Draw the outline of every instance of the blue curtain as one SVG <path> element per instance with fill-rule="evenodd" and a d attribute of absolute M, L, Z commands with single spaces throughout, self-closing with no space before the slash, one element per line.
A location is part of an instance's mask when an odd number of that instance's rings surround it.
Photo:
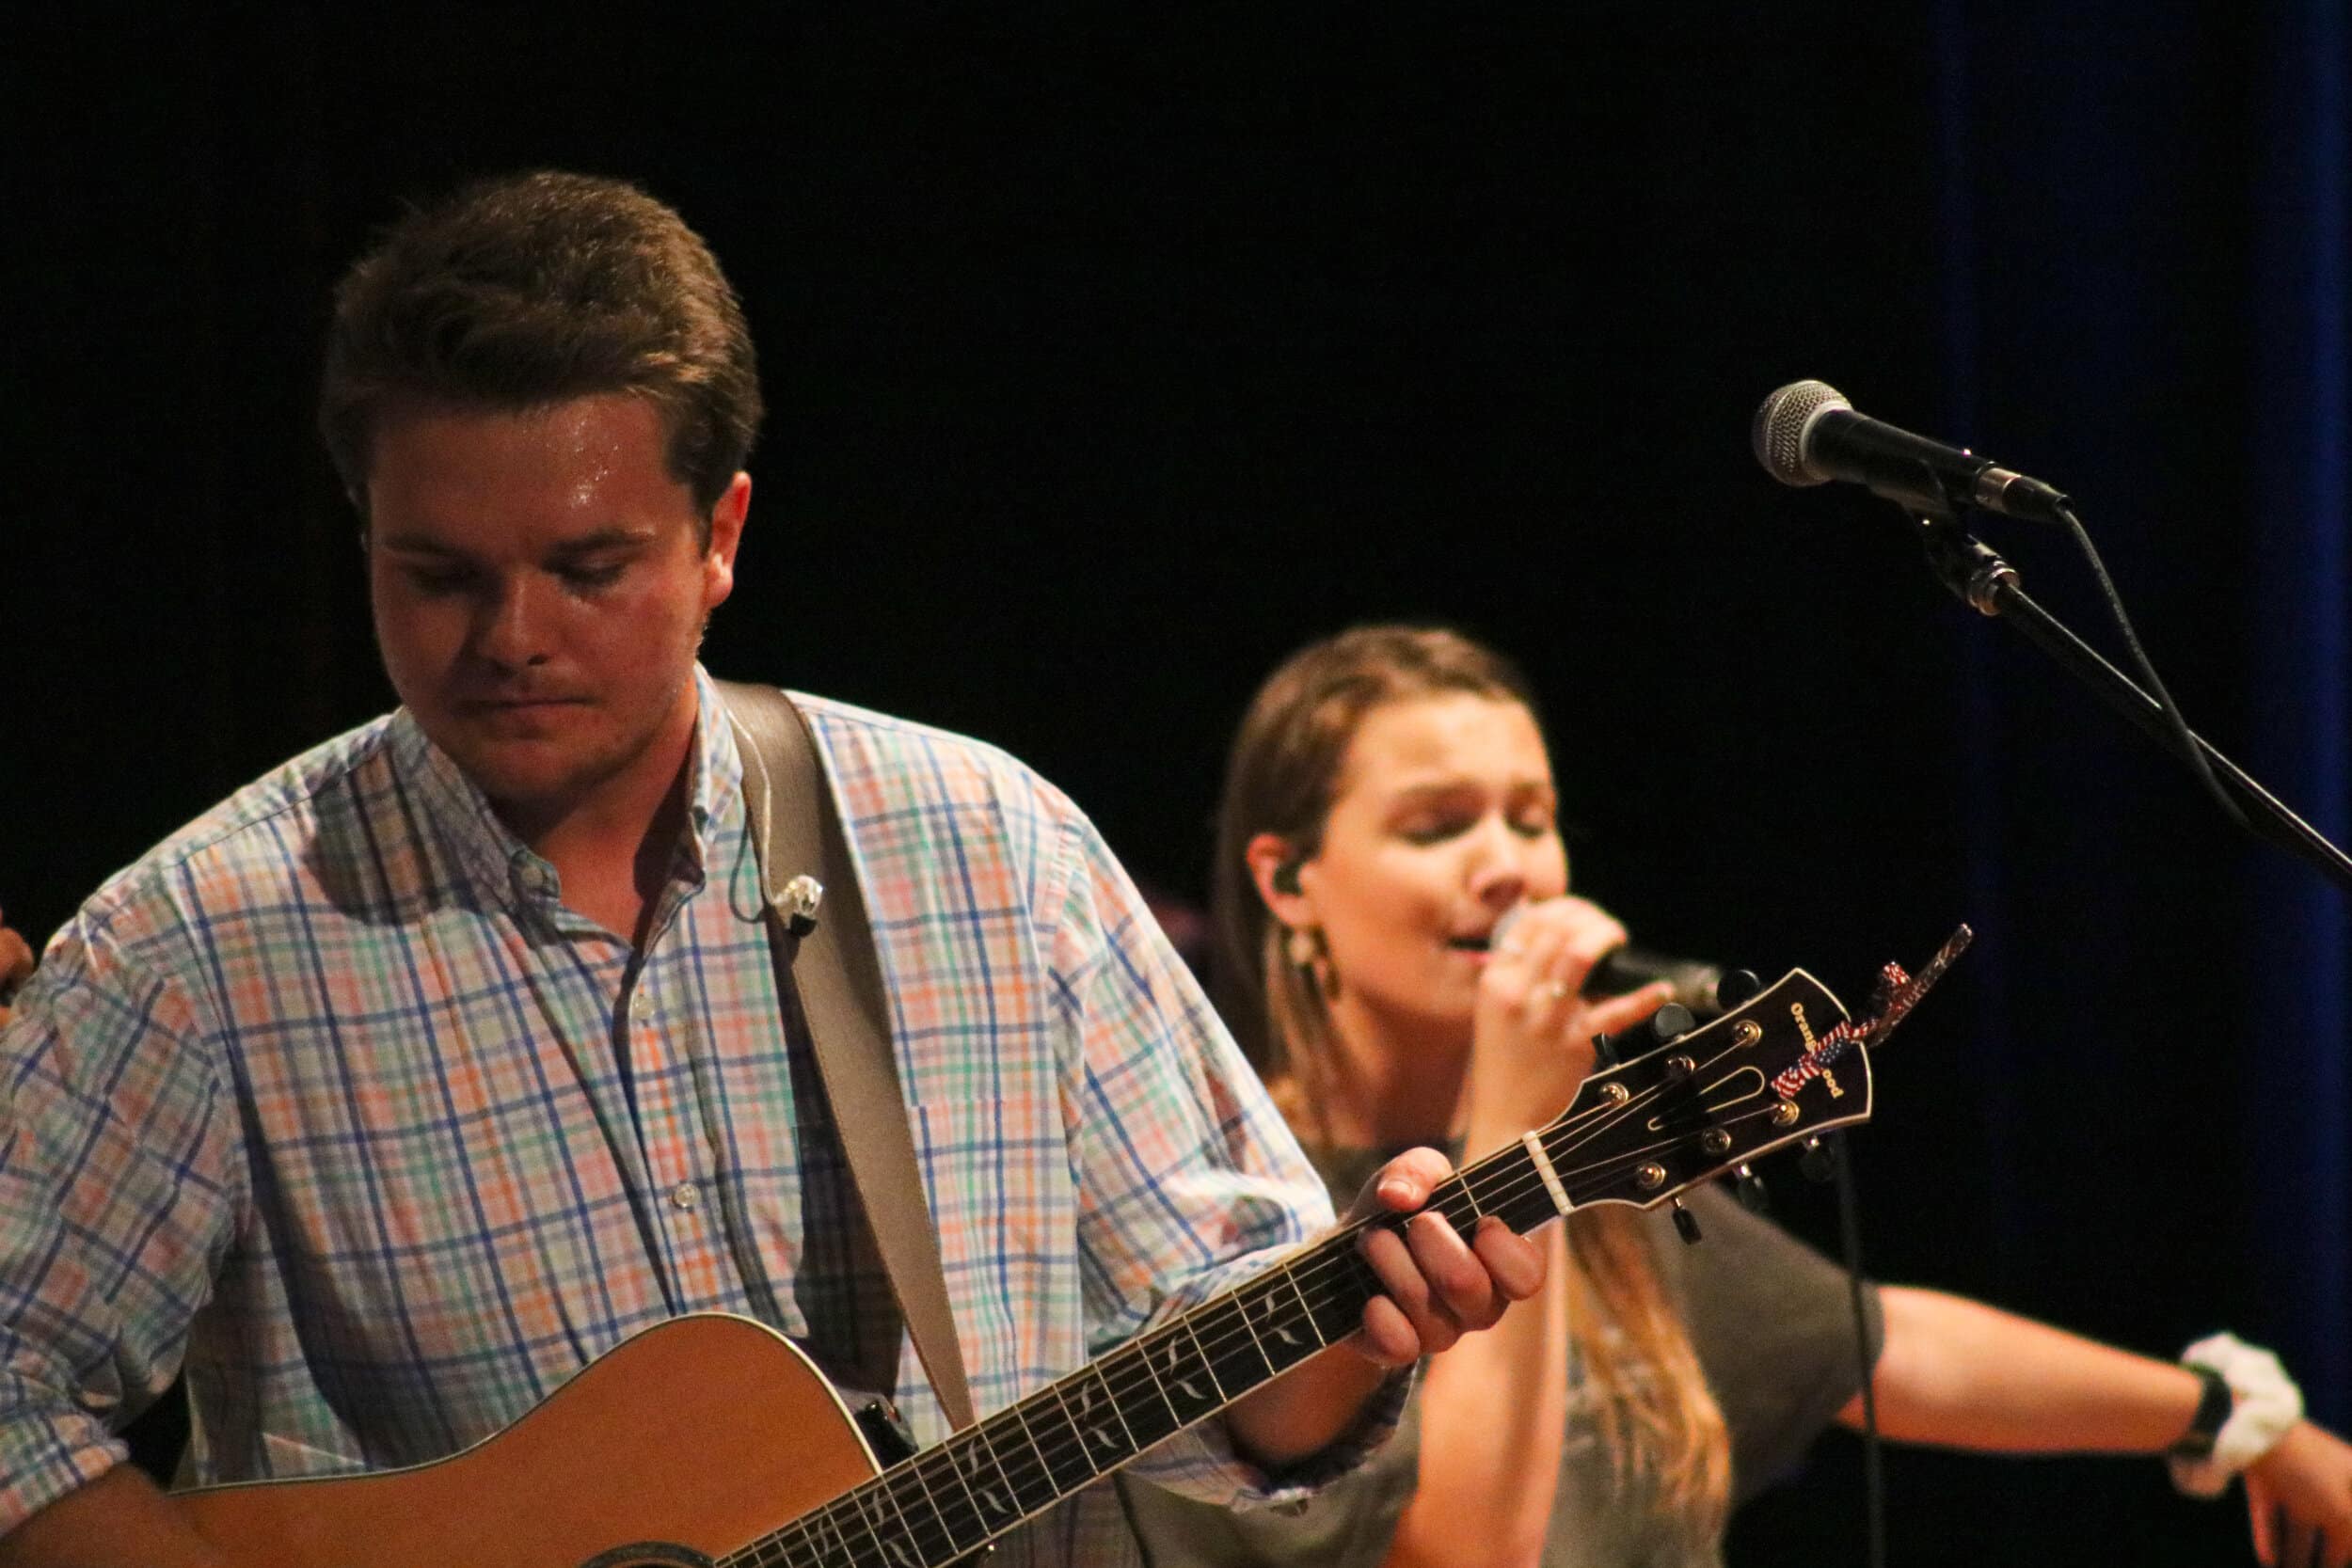
<path fill-rule="evenodd" d="M 2347 328 L 2347 293 L 2352 291 L 2352 26 L 2342 0 L 2308 0 L 2286 10 L 2264 40 L 2254 218 L 2255 396 L 2250 400 L 2252 597 L 2247 619 L 2251 646 L 2252 768 L 2336 843 L 2344 844 L 2352 816 L 2352 328 Z M 2346 977 L 2352 937 L 2346 896 L 2281 857 L 2265 857 L 2254 873 L 2247 961 L 2280 978 L 2280 1028 L 2254 1060 L 2246 1120 L 2248 1147 L 2270 1151 L 2251 1184 L 2250 1273 L 2298 1310 L 2280 1318 L 2281 1348 L 2300 1376 L 2315 1415 L 2341 1430 L 2352 1416 L 2352 980 Z"/>
<path fill-rule="evenodd" d="M 2343 0 L 2271 6 L 1997 8 L 1947 0 L 1934 11 L 1943 427 L 2014 466 L 2074 489 L 2158 664 L 2198 728 L 2339 845 L 2352 837 L 2352 338 L 2348 338 L 2352 23 Z M 2204 1321 L 2142 1307 L 2144 1342 L 2224 1323 L 2281 1351 L 2319 1418 L 2342 1430 L 2352 1407 L 2352 899 L 2302 862 L 2237 835 L 2168 761 L 2000 627 L 1972 637 L 1956 698 L 1967 775 L 1970 898 L 1991 930 L 1976 961 L 1993 1294 L 2062 1258 L 2077 1265 L 2083 1299 L 2145 1279 Z M 2117 643 L 2068 552 L 1987 524 L 1983 531 L 2026 569 L 2027 589 L 2099 646 Z M 2071 1212 L 2060 1190 L 2071 1161 L 2138 1163 L 2146 1213 Z M 2080 1147 L 2057 1156 L 2040 1146 L 2072 1134 Z"/>

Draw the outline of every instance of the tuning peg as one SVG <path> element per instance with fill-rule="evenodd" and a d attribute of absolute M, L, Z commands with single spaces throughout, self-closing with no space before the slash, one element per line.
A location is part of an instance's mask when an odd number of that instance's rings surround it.
<path fill-rule="evenodd" d="M 1697 1244 L 1703 1238 L 1697 1216 L 1687 1209 L 1680 1198 L 1672 1201 L 1673 1223 L 1682 1242 L 1686 1244 Z"/>
<path fill-rule="evenodd" d="M 1762 983 L 1754 972 L 1744 969 L 1735 969 L 1724 973 L 1716 983 L 1715 995 L 1718 1006 L 1724 1011 L 1730 1011 L 1742 1006 L 1761 992 Z"/>
<path fill-rule="evenodd" d="M 1748 1212 L 1759 1215 L 1768 1214 L 1770 1208 L 1770 1196 L 1762 1179 L 1755 1173 L 1751 1165 L 1744 1163 L 1737 1167 L 1735 1191 L 1740 1203 Z"/>
<path fill-rule="evenodd" d="M 1836 1145 L 1826 1143 L 1818 1136 L 1804 1141 L 1799 1165 L 1807 1179 L 1818 1183 L 1824 1183 L 1834 1180 L 1838 1170 L 1838 1152 Z"/>
<path fill-rule="evenodd" d="M 1666 1003 L 1647 1018 L 1613 1036 L 1594 1036 L 1597 1069 L 1606 1069 L 1626 1060 L 1638 1058 L 1696 1027 L 1695 1019 L 1688 1008 L 1677 1003 Z"/>

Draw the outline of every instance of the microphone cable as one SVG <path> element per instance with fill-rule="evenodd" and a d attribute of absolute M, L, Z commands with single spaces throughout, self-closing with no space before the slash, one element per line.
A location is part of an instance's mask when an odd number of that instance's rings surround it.
<path fill-rule="evenodd" d="M 2186 763 L 2228 820 L 2256 838 L 2268 840 L 2271 835 L 2257 829 L 2214 776 L 2204 753 L 2204 748 L 2189 729 L 2181 709 L 2149 660 L 2111 578 L 2087 531 L 2072 506 L 2063 503 L 2056 510 L 2091 569 L 2106 607 L 2119 628 L 2135 667 L 2150 689 Z"/>

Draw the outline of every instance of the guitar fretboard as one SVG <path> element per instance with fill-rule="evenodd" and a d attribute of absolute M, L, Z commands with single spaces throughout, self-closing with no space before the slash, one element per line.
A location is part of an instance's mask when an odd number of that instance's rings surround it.
<path fill-rule="evenodd" d="M 1354 1332 L 1379 1282 L 1357 1248 L 1360 1232 L 1378 1219 L 1349 1225 L 1223 1295 L 1141 1336 L 1051 1386 L 907 1460 L 723 1560 L 723 1568 L 934 1568 L 953 1561 Z M 1466 1236 L 1482 1216 L 1494 1215 L 1522 1233 L 1558 1212 L 1529 1149 L 1513 1145 L 1440 1183 L 1429 1204 Z M 1552 1144 L 1569 1140 L 1563 1119 L 1543 1139 L 1549 1160 L 1562 1158 Z"/>
<path fill-rule="evenodd" d="M 721 1560 L 720 1568 L 942 1568 L 1353 1333 L 1379 1281 L 1358 1249 L 1365 1229 L 1405 1223 L 1390 1214 L 1348 1224 L 1234 1289 L 1156 1327 L 1061 1380 L 903 1462 Z M 1843 1008 L 1809 976 L 1798 972 L 1705 1029 L 1586 1083 L 1570 1109 L 1540 1132 L 1481 1160 L 1438 1185 L 1428 1205 L 1466 1236 L 1488 1215 L 1522 1233 L 1571 1208 L 1604 1199 L 1653 1204 L 1734 1163 L 1823 1128 L 1867 1118 L 1867 1060 L 1857 1064 L 1859 1092 L 1832 1106 L 1846 1091 L 1828 1082 L 1805 1020 L 1808 1004 L 1824 1028 L 1846 1022 Z M 1777 1090 L 1771 1076 L 1779 1068 L 1802 1069 L 1795 1088 Z"/>

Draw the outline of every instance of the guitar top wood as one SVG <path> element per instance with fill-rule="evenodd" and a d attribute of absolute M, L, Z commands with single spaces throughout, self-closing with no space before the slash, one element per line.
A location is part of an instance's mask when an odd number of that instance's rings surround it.
<path fill-rule="evenodd" d="M 672 1320 L 619 1344 L 514 1425 L 453 1457 L 412 1468 L 357 1476 L 273 1481 L 197 1490 L 180 1496 L 200 1533 L 245 1568 L 605 1568 L 698 1563 L 737 1549 L 875 1475 L 878 1467 L 849 1411 L 827 1380 L 789 1340 L 750 1319 L 710 1313 Z M 638 1543 L 661 1544 L 644 1552 L 620 1549 Z"/>

